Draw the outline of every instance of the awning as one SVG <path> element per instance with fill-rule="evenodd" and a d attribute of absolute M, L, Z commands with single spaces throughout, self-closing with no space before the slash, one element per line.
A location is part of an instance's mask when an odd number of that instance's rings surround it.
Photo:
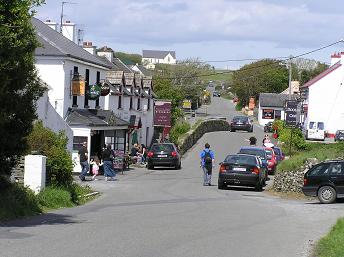
<path fill-rule="evenodd" d="M 107 130 L 126 129 L 129 127 L 129 123 L 115 116 L 113 112 L 109 110 L 87 109 L 70 109 L 67 115 L 66 121 L 70 127 L 76 127 L 95 128 L 100 128 L 100 130 Z"/>

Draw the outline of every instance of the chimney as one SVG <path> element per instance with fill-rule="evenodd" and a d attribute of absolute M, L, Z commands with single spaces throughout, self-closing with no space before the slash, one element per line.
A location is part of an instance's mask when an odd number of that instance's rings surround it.
<path fill-rule="evenodd" d="M 44 23 L 54 30 L 57 31 L 57 23 L 49 19 L 47 19 Z"/>
<path fill-rule="evenodd" d="M 71 21 L 64 21 L 66 22 L 62 23 L 62 32 L 63 36 L 64 36 L 75 43 L 77 43 L 76 40 L 76 32 L 75 34 L 76 29 L 75 28 L 75 24 L 70 22 Z"/>
<path fill-rule="evenodd" d="M 335 53 L 331 55 L 331 66 L 338 62 L 339 61 L 340 61 L 342 55 L 344 55 L 343 51 L 342 53 Z"/>
<path fill-rule="evenodd" d="M 96 46 L 93 46 L 92 42 L 86 41 L 88 42 L 83 42 L 83 46 L 84 50 L 85 50 L 92 54 L 92 55 L 96 55 Z"/>
<path fill-rule="evenodd" d="M 102 47 L 102 48 L 98 50 L 97 54 L 99 55 L 97 56 L 103 56 L 107 58 L 110 62 L 113 62 L 113 59 L 114 53 L 112 49 L 107 47 L 108 46 L 106 46 Z"/>

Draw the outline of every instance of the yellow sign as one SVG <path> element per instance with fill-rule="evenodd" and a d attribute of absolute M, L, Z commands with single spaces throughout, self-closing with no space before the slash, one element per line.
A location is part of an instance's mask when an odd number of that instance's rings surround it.
<path fill-rule="evenodd" d="M 183 108 L 186 109 L 191 109 L 191 101 L 189 100 L 184 100 L 183 103 Z"/>

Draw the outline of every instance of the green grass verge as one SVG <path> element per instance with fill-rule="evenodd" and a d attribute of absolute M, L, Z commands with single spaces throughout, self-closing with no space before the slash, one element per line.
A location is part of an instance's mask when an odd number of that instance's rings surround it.
<path fill-rule="evenodd" d="M 49 210 L 70 207 L 84 204 L 95 197 L 84 197 L 93 191 L 89 186 L 82 186 L 74 183 L 66 188 L 60 187 L 47 187 L 38 194 L 36 195 L 29 189 L 17 184 L 10 184 L 4 189 L 0 190 L 1 197 L 0 212 L 0 221 L 4 221 L 24 217 L 36 215 L 45 212 Z"/>
<path fill-rule="evenodd" d="M 344 143 L 327 144 L 317 143 L 307 143 L 307 149 L 303 151 L 295 153 L 289 159 L 282 162 L 278 166 L 278 172 L 291 171 L 299 169 L 306 161 L 309 158 L 315 158 L 319 160 L 319 161 L 323 161 L 327 159 L 333 159 L 342 158 L 344 155 Z"/>
<path fill-rule="evenodd" d="M 217 70 L 214 72 L 219 74 L 210 75 L 205 77 L 206 80 L 211 81 L 211 80 L 214 81 L 228 81 L 232 79 L 232 73 L 227 71 L 228 70 Z"/>
<path fill-rule="evenodd" d="M 318 242 L 315 248 L 315 252 L 314 255 L 318 257 L 339 257 L 344 256 L 344 218 L 340 218 L 337 222 L 332 228 L 330 232 L 323 238 Z"/>

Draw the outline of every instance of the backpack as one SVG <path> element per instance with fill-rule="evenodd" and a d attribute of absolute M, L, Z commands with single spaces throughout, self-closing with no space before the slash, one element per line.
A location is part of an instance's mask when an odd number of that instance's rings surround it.
<path fill-rule="evenodd" d="M 204 159 L 204 163 L 207 164 L 211 164 L 212 162 L 212 158 L 210 152 L 211 151 L 205 151 L 204 149 L 204 154 L 205 152 L 203 159 Z"/>

